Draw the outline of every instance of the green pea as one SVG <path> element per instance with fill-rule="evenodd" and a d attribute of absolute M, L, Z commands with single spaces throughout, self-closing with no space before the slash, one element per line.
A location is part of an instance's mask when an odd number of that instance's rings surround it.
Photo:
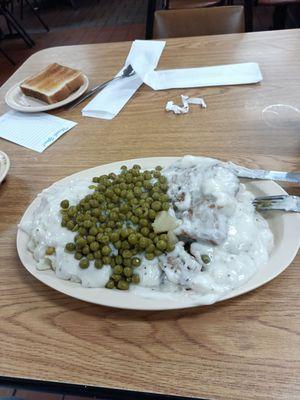
<path fill-rule="evenodd" d="M 113 289 L 115 286 L 115 284 L 113 280 L 109 280 L 105 286 L 107 289 Z"/>
<path fill-rule="evenodd" d="M 151 208 L 155 211 L 157 211 L 161 210 L 161 202 L 159 201 L 155 201 L 151 204 Z"/>
<path fill-rule="evenodd" d="M 153 199 L 156 200 L 160 200 L 160 196 L 161 197 L 159 193 L 158 192 L 154 192 L 152 196 Z"/>
<path fill-rule="evenodd" d="M 145 256 L 145 258 L 149 260 L 153 260 L 155 256 L 154 253 L 146 253 Z"/>
<path fill-rule="evenodd" d="M 76 252 L 74 256 L 75 259 L 78 260 L 82 259 L 83 255 L 82 253 L 78 252 Z"/>
<path fill-rule="evenodd" d="M 130 244 L 128 243 L 129 242 L 125 240 L 123 241 L 121 246 L 122 250 L 128 250 L 130 248 Z"/>
<path fill-rule="evenodd" d="M 103 264 L 101 260 L 100 259 L 96 259 L 94 263 L 94 267 L 97 269 L 101 269 L 103 266 Z"/>
<path fill-rule="evenodd" d="M 120 233 L 120 235 L 122 239 L 126 239 L 128 236 L 128 230 L 126 229 L 122 229 Z"/>
<path fill-rule="evenodd" d="M 95 259 L 93 253 L 88 253 L 90 254 L 87 254 L 86 258 L 90 261 L 94 260 Z"/>
<path fill-rule="evenodd" d="M 148 222 L 145 218 L 141 218 L 139 221 L 139 225 L 142 227 L 144 227 L 148 226 Z"/>
<path fill-rule="evenodd" d="M 152 241 L 156 236 L 156 234 L 154 232 L 150 232 L 149 235 L 149 237 Z"/>
<path fill-rule="evenodd" d="M 132 277 L 132 283 L 136 284 L 140 283 L 140 276 L 137 274 L 133 274 Z"/>
<path fill-rule="evenodd" d="M 100 250 L 96 251 L 94 253 L 94 258 L 97 259 L 101 259 L 102 255 Z"/>
<path fill-rule="evenodd" d="M 80 247 L 84 247 L 87 243 L 87 242 L 83 237 L 79 237 L 77 241 L 76 242 L 76 246 Z"/>
<path fill-rule="evenodd" d="M 76 246 L 75 245 L 74 243 L 70 242 L 71 243 L 67 243 L 65 246 L 65 250 L 69 252 L 71 252 L 75 251 Z"/>
<path fill-rule="evenodd" d="M 120 274 L 112 274 L 111 278 L 116 282 L 120 281 L 122 277 Z"/>
<path fill-rule="evenodd" d="M 137 216 L 133 215 L 132 215 L 130 219 L 133 224 L 137 224 L 139 220 Z"/>
<path fill-rule="evenodd" d="M 120 276 L 123 272 L 123 267 L 120 265 L 116 265 L 113 270 L 114 274 L 119 274 Z"/>
<path fill-rule="evenodd" d="M 137 238 L 136 234 L 132 233 L 128 236 L 128 241 L 129 243 L 134 245 L 136 244 L 138 239 Z"/>
<path fill-rule="evenodd" d="M 166 248 L 166 252 L 171 252 L 175 249 L 175 245 L 171 243 L 168 243 Z"/>
<path fill-rule="evenodd" d="M 95 236 L 89 235 L 88 235 L 86 239 L 87 243 L 90 244 L 95 241 Z"/>
<path fill-rule="evenodd" d="M 122 263 L 124 267 L 131 267 L 131 258 L 124 258 L 123 261 L 123 263 Z"/>
<path fill-rule="evenodd" d="M 48 246 L 45 252 L 45 254 L 49 256 L 54 254 L 55 252 L 55 247 L 53 247 L 49 246 L 49 248 Z"/>
<path fill-rule="evenodd" d="M 157 255 L 157 257 L 162 255 L 163 253 L 161 250 L 157 249 L 155 249 L 154 253 L 156 257 Z"/>
<path fill-rule="evenodd" d="M 93 225 L 91 221 L 92 220 L 85 220 L 83 223 L 83 227 L 87 229 L 90 228 L 91 228 L 92 224 Z"/>
<path fill-rule="evenodd" d="M 137 267 L 140 266 L 141 262 L 140 258 L 136 257 L 133 257 L 131 260 L 131 264 L 133 267 Z"/>
<path fill-rule="evenodd" d="M 110 241 L 110 239 L 108 235 L 106 235 L 100 234 L 99 238 L 97 234 L 97 237 L 96 237 L 99 242 L 104 244 L 108 244 Z"/>
<path fill-rule="evenodd" d="M 122 245 L 122 242 L 119 240 L 114 243 L 114 247 L 118 250 L 121 249 Z"/>
<path fill-rule="evenodd" d="M 90 253 L 90 249 L 88 245 L 85 245 L 81 250 L 81 252 L 85 255 L 89 254 Z"/>
<path fill-rule="evenodd" d="M 120 236 L 118 232 L 112 232 L 110 236 L 110 240 L 113 242 L 117 242 L 119 240 L 119 236 Z"/>
<path fill-rule="evenodd" d="M 60 207 L 63 209 L 68 209 L 69 207 L 69 201 L 67 200 L 63 200 L 62 202 L 61 200 Z"/>
<path fill-rule="evenodd" d="M 151 244 L 146 247 L 146 250 L 145 248 L 146 253 L 153 253 L 155 251 L 155 247 L 154 244 L 151 243 Z"/>
<path fill-rule="evenodd" d="M 107 265 L 110 265 L 111 261 L 111 257 L 107 256 L 105 256 L 102 258 L 103 264 Z"/>
<path fill-rule="evenodd" d="M 139 246 L 142 248 L 146 248 L 148 244 L 148 240 L 146 238 L 142 237 L 139 239 Z"/>
<path fill-rule="evenodd" d="M 170 204 L 166 202 L 165 201 L 162 205 L 162 210 L 167 211 L 169 210 L 170 206 Z"/>
<path fill-rule="evenodd" d="M 118 255 L 115 257 L 115 260 L 116 264 L 121 265 L 123 261 L 123 260 L 122 256 Z"/>
<path fill-rule="evenodd" d="M 148 215 L 148 216 L 150 219 L 151 220 L 155 220 L 157 214 L 155 210 L 151 209 L 150 208 Z M 154 203 L 153 201 L 152 205 Z"/>
<path fill-rule="evenodd" d="M 207 255 L 201 255 L 201 261 L 202 259 L 203 263 L 208 264 L 212 261 L 211 260 L 209 256 Z"/>
<path fill-rule="evenodd" d="M 89 235 L 96 236 L 98 232 L 98 231 L 97 227 L 93 226 L 89 229 Z"/>
<path fill-rule="evenodd" d="M 95 241 L 91 243 L 90 246 L 90 250 L 94 252 L 95 251 L 99 250 L 100 246 L 98 242 Z"/>
<path fill-rule="evenodd" d="M 89 266 L 89 260 L 85 258 L 83 259 L 81 259 L 79 263 L 80 268 L 85 269 L 87 269 Z"/>
<path fill-rule="evenodd" d="M 106 245 L 104 247 L 103 245 L 101 252 L 103 256 L 108 256 L 111 252 L 112 251 L 110 247 Z"/>
<path fill-rule="evenodd" d="M 162 240 L 158 240 L 158 243 L 157 241 L 156 246 L 159 250 L 164 251 L 166 249 L 167 245 L 166 241 Z"/>
<path fill-rule="evenodd" d="M 133 273 L 133 271 L 131 267 L 125 267 L 123 270 L 123 274 L 127 277 L 131 277 Z"/>
<path fill-rule="evenodd" d="M 77 208 L 75 206 L 71 206 L 68 210 L 68 215 L 71 217 L 75 216 L 75 215 L 77 212 Z"/>
<path fill-rule="evenodd" d="M 123 280 L 120 280 L 117 285 L 117 288 L 120 290 L 128 290 L 129 288 L 129 283 Z"/>
<path fill-rule="evenodd" d="M 150 232 L 149 228 L 145 227 L 142 227 L 140 231 L 143 236 L 148 236 Z"/>
<path fill-rule="evenodd" d="M 132 256 L 132 254 L 130 250 L 125 250 L 122 252 L 122 256 L 125 258 L 131 258 Z"/>
<path fill-rule="evenodd" d="M 69 220 L 66 225 L 67 229 L 71 230 L 75 227 L 75 223 L 71 220 Z"/>
<path fill-rule="evenodd" d="M 78 230 L 78 231 L 82 236 L 87 235 L 87 231 L 84 227 L 80 227 Z"/>

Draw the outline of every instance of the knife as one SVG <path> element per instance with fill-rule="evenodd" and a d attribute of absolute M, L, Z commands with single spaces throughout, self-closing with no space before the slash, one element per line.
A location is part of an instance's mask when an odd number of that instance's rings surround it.
<path fill-rule="evenodd" d="M 229 165 L 239 177 L 243 178 L 252 179 L 268 180 L 281 181 L 289 182 L 300 183 L 300 172 L 290 172 L 276 171 L 272 171 L 256 169 L 251 169 L 244 167 L 242 167 L 230 162 Z"/>

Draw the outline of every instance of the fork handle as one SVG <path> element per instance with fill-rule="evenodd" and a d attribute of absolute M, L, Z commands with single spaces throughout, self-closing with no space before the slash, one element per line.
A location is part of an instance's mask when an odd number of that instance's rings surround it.
<path fill-rule="evenodd" d="M 97 85 L 95 87 L 90 90 L 71 105 L 68 109 L 71 110 L 75 108 L 76 106 L 80 104 L 88 98 L 99 91 L 105 87 L 111 82 L 121 77 L 118 77 L 120 76 L 116 77 L 115 77 L 107 81 Z"/>

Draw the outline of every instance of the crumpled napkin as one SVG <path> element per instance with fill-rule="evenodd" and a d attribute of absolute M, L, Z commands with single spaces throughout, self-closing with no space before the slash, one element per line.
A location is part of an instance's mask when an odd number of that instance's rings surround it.
<path fill-rule="evenodd" d="M 189 104 L 193 104 L 198 105 L 202 108 L 207 108 L 207 106 L 203 98 L 198 97 L 194 98 L 190 98 L 190 97 L 185 95 L 181 95 L 182 105 L 182 106 L 177 105 L 172 101 L 168 101 L 166 105 L 166 111 L 171 111 L 176 114 L 185 114 L 189 112 Z"/>

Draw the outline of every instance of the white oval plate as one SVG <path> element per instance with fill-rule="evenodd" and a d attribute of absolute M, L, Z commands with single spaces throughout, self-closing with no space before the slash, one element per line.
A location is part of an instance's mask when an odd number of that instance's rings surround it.
<path fill-rule="evenodd" d="M 89 81 L 86 75 L 84 75 L 84 81 L 82 85 L 78 89 L 65 99 L 59 102 L 52 104 L 48 104 L 40 100 L 26 95 L 21 91 L 20 87 L 21 81 L 8 90 L 5 97 L 5 101 L 9 107 L 17 111 L 28 113 L 40 112 L 52 110 L 63 106 L 75 100 L 83 94 L 87 90 L 89 83 Z"/>
<path fill-rule="evenodd" d="M 116 291 L 103 288 L 84 288 L 80 284 L 58 279 L 53 271 L 38 271 L 32 255 L 27 249 L 28 235 L 19 229 L 17 235 L 17 248 L 20 259 L 27 270 L 35 277 L 42 282 L 58 291 L 75 298 L 96 304 L 126 309 L 155 310 L 178 309 L 202 305 L 200 301 L 184 296 L 172 299 L 167 296 L 163 298 L 148 298 L 129 292 Z M 222 300 L 228 299 L 248 292 L 268 282 L 285 270 L 295 257 L 299 247 L 300 237 L 299 233 L 300 227 L 300 219 L 298 215 L 290 213 L 282 213 L 272 212 L 267 220 L 274 235 L 274 246 L 268 263 L 261 268 L 247 283 L 227 294 Z M 158 158 L 152 158 L 136 159 L 113 163 L 85 170 L 67 177 L 58 182 L 68 184 L 71 180 L 89 178 L 117 170 L 124 164 L 130 167 L 135 164 L 139 164 L 145 169 L 152 169 L 157 165 L 168 166 L 179 157 L 162 157 Z M 278 184 L 271 181 L 253 181 L 246 185 L 255 195 L 287 194 Z M 30 220 L 38 203 L 36 198 L 27 209 L 21 220 L 22 223 Z"/>
<path fill-rule="evenodd" d="M 5 152 L 0 151 L 0 185 L 5 178 L 9 170 L 10 166 L 10 162 L 9 158 Z"/>

